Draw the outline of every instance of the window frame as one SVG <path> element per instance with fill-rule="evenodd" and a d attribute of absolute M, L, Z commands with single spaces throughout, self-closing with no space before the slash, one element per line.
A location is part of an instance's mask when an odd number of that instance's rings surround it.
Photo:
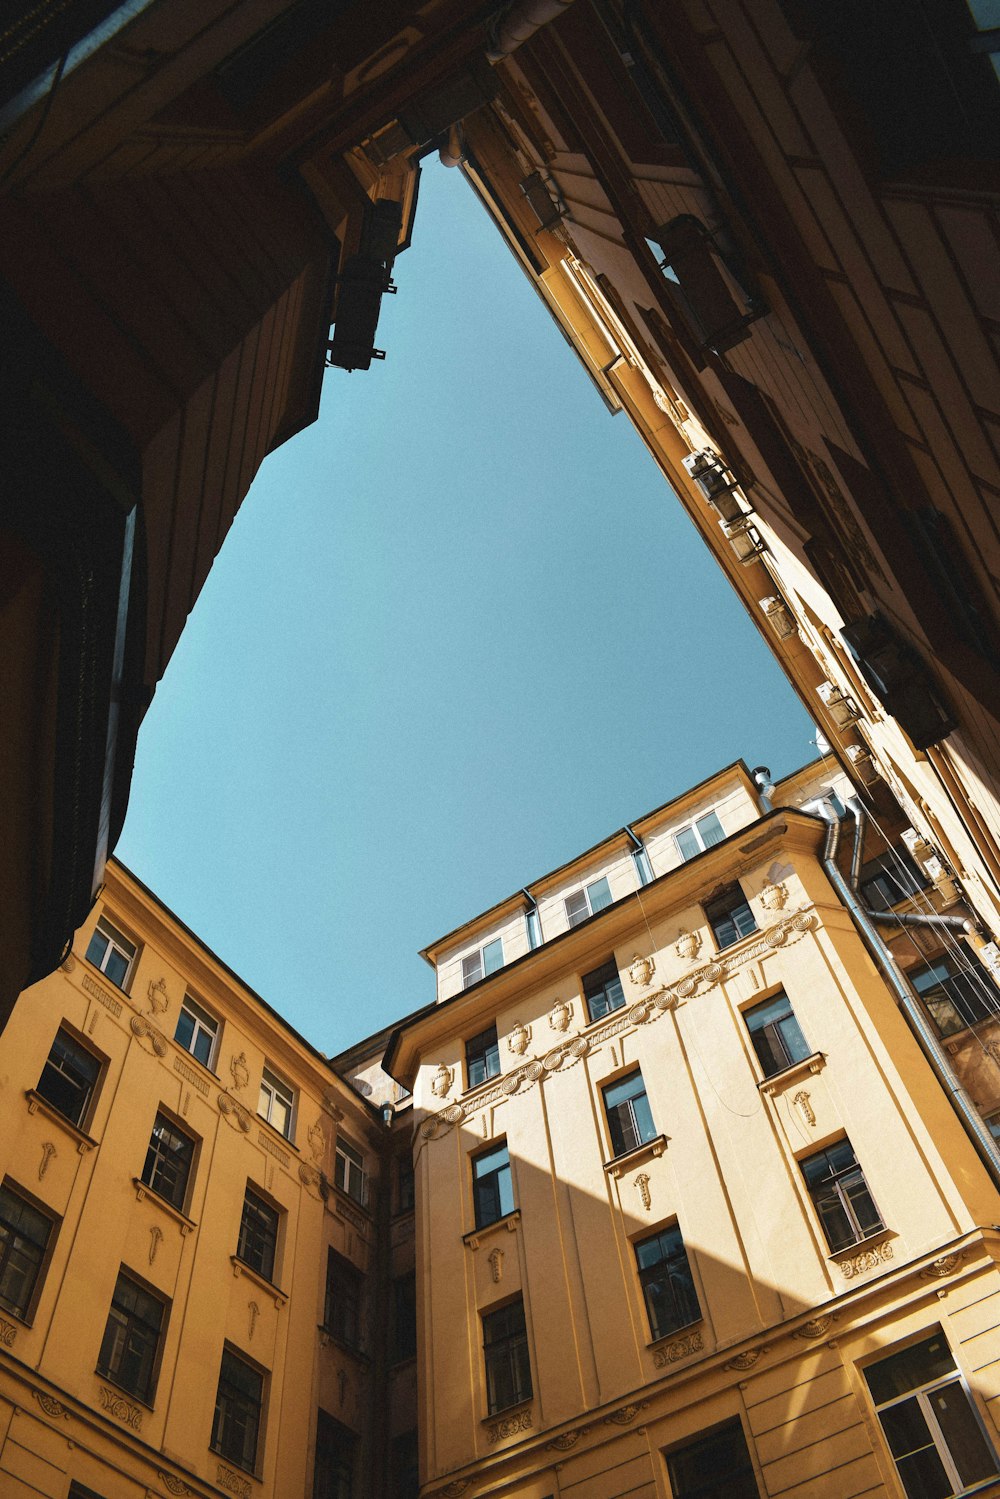
<path fill-rule="evenodd" d="M 311 1499 L 350 1499 L 354 1492 L 358 1436 L 319 1406 L 317 1413 L 317 1424 Z M 325 1458 L 326 1466 L 321 1469 L 321 1463 Z"/>
<path fill-rule="evenodd" d="M 602 1104 L 611 1150 L 611 1160 L 617 1160 L 648 1144 L 658 1136 L 641 1067 L 637 1066 L 618 1076 L 607 1081 L 601 1085 Z M 642 1084 L 641 1093 L 628 1095 L 616 1104 L 609 1104 L 608 1095 L 612 1090 L 620 1088 L 636 1080 Z M 649 1124 L 643 1124 L 635 1112 L 634 1102 L 640 1098 L 645 1101 Z M 626 1108 L 628 1124 L 635 1138 L 630 1144 L 622 1123 L 623 1116 L 618 1112 Z M 649 1132 L 642 1133 L 647 1127 Z"/>
<path fill-rule="evenodd" d="M 605 963 L 581 976 L 581 986 L 588 1024 L 595 1023 L 625 1006 L 625 992 L 620 972 L 613 954 Z M 605 1009 L 595 1014 L 593 1008 L 593 1003 L 600 995 L 607 1001 Z M 611 989 L 617 985 L 617 1002 L 611 1003 Z M 603 976 L 603 982 L 598 985 L 595 981 Z"/>
<path fill-rule="evenodd" d="M 527 1402 L 533 1398 L 533 1384 L 523 1296 L 519 1294 L 510 1300 L 481 1314 L 486 1402 L 488 1415 L 493 1416 Z M 497 1338 L 489 1339 L 490 1326 L 499 1328 L 501 1317 L 510 1322 L 510 1315 L 516 1307 L 521 1315 L 514 1318 L 514 1325 Z M 504 1371 L 509 1378 L 512 1398 L 501 1402 L 497 1392 L 497 1373 L 499 1369 L 502 1382 Z"/>
<path fill-rule="evenodd" d="M 973 1029 L 985 1020 L 1000 1022 L 1000 990 L 983 964 L 976 964 L 971 954 L 960 964 L 948 952 L 941 952 L 935 958 L 907 969 L 906 977 L 917 993 L 935 1028 L 942 1039 Z M 944 1027 L 935 1004 L 946 1006 L 961 1023 Z M 943 976 L 921 986 L 922 978 L 933 979 L 935 969 L 949 969 Z M 997 1009 L 992 1009 L 989 1000 L 996 1000 Z M 972 1018 L 967 1018 L 966 1010 L 972 1013 Z"/>
<path fill-rule="evenodd" d="M 512 1171 L 507 1140 L 503 1137 L 470 1156 L 475 1229 L 480 1229 L 488 1227 L 515 1212 Z M 494 1156 L 499 1156 L 502 1151 L 504 1158 L 503 1162 L 484 1174 L 479 1173 L 479 1165 Z M 487 1216 L 488 1205 L 484 1205 L 483 1198 L 491 1190 L 493 1194 L 496 1211 Z M 502 1177 L 506 1172 L 507 1192 L 511 1206 L 504 1208 L 504 1191 Z M 490 1185 L 495 1177 L 495 1189 Z"/>
<path fill-rule="evenodd" d="M 703 1315 L 688 1252 L 678 1223 L 673 1221 L 652 1232 L 632 1241 L 639 1284 L 642 1294 L 652 1342 L 656 1342 L 702 1320 Z M 656 1281 L 665 1278 L 669 1282 L 675 1309 L 680 1309 L 681 1316 L 662 1325 L 656 1318 L 652 1294 Z M 640 1263 L 640 1251 L 649 1246 L 661 1243 L 672 1236 L 677 1242 L 662 1254 L 660 1258 L 645 1266 Z M 679 1284 L 686 1284 L 690 1294 L 688 1305 L 683 1307 L 684 1296 L 678 1294 L 674 1288 L 675 1281 Z M 674 1274 L 674 1268 L 682 1265 L 687 1278 Z M 684 1311 L 692 1311 L 694 1315 L 684 1316 Z"/>
<path fill-rule="evenodd" d="M 128 993 L 142 945 L 128 937 L 103 913 L 98 919 L 89 939 L 85 956 L 87 962 L 124 993 Z M 126 960 L 125 969 L 120 981 L 107 972 L 108 959 L 114 952 Z M 104 937 L 108 945 L 99 961 L 90 955 L 98 936 Z"/>
<path fill-rule="evenodd" d="M 362 1353 L 365 1342 L 365 1304 L 366 1278 L 363 1271 L 332 1247 L 328 1246 L 324 1299 L 324 1331 L 338 1343 L 355 1353 Z"/>
<path fill-rule="evenodd" d="M 227 1342 L 223 1346 L 209 1448 L 230 1463 L 254 1475 L 258 1473 L 262 1450 L 268 1391 L 268 1373 Z M 227 1358 L 247 1371 L 259 1382 L 259 1397 L 252 1397 L 229 1380 L 229 1388 L 236 1391 L 236 1404 L 245 1401 L 248 1408 L 254 1405 L 252 1451 L 247 1462 L 245 1437 L 241 1455 L 237 1455 L 235 1448 L 225 1445 L 230 1412 L 224 1410 L 220 1421 L 220 1406 L 222 1401 L 224 1373 Z"/>
<path fill-rule="evenodd" d="M 500 970 L 506 963 L 502 932 L 462 958 L 463 991 Z M 500 960 L 487 967 L 487 952 L 499 947 Z M 474 962 L 476 966 L 476 971 L 466 967 Z"/>
<path fill-rule="evenodd" d="M 172 1114 L 161 1106 L 157 1110 L 151 1130 L 143 1165 L 139 1178 L 142 1185 L 181 1214 L 185 1214 L 193 1184 L 199 1140 L 176 1121 Z M 182 1138 L 190 1148 L 188 1154 L 183 1182 L 180 1189 L 180 1200 L 175 1200 L 175 1196 L 165 1191 L 151 1178 L 156 1175 L 155 1164 L 161 1156 L 153 1153 L 158 1124 L 162 1121 L 167 1130 Z M 154 1156 L 153 1169 L 150 1165 L 150 1156 Z M 171 1164 L 169 1157 L 162 1157 L 167 1163 Z"/>
<path fill-rule="evenodd" d="M 394 1365 L 414 1359 L 417 1352 L 417 1303 L 415 1270 L 393 1277 L 391 1361 Z"/>
<path fill-rule="evenodd" d="M 366 1208 L 368 1203 L 369 1175 L 366 1169 L 364 1153 L 350 1141 L 343 1137 L 338 1130 L 334 1151 L 334 1186 L 361 1207 Z M 352 1190 L 351 1184 L 356 1178 L 360 1178 L 358 1191 Z"/>
<path fill-rule="evenodd" d="M 82 1133 L 86 1132 L 92 1120 L 108 1062 L 74 1027 L 64 1020 L 60 1022 L 49 1046 L 38 1081 L 33 1091 L 38 1098 L 74 1129 Z M 89 1082 L 77 1118 L 68 1112 L 44 1090 L 43 1085 L 50 1060 L 61 1036 L 69 1043 L 68 1050 L 74 1050 L 90 1059 L 97 1066 L 93 1080 Z M 52 1070 L 66 1076 L 59 1067 Z"/>
<path fill-rule="evenodd" d="M 668 1480 L 673 1499 L 717 1499 L 719 1484 L 712 1478 L 710 1488 L 698 1481 L 697 1486 L 681 1486 L 682 1478 L 676 1471 L 678 1462 L 698 1449 L 708 1448 L 712 1443 L 727 1439 L 738 1432 L 747 1461 L 740 1471 L 733 1469 L 727 1453 L 720 1454 L 723 1465 L 720 1474 L 721 1481 L 725 1482 L 728 1499 L 760 1499 L 761 1491 L 751 1445 L 740 1417 L 737 1415 L 710 1430 L 693 1435 L 665 1454 Z M 740 1488 L 730 1487 L 733 1478 L 741 1480 Z M 746 1488 L 745 1479 L 751 1480 L 753 1490 Z"/>
<path fill-rule="evenodd" d="M 684 863 L 693 858 L 724 841 L 727 836 L 717 812 L 714 807 L 672 831 L 675 848 Z M 719 836 L 707 842 L 700 825 L 713 818 L 719 830 Z M 686 853 L 681 845 L 680 840 L 685 833 L 690 833 L 698 846 L 692 853 Z"/>
<path fill-rule="evenodd" d="M 249 1179 L 246 1184 L 235 1256 L 236 1260 L 270 1285 L 277 1285 L 276 1268 L 279 1259 L 280 1233 L 283 1215 L 283 1210 Z M 256 1255 L 260 1261 L 250 1257 L 251 1253 Z"/>
<path fill-rule="evenodd" d="M 24 1235 L 24 1239 L 39 1251 L 32 1270 L 30 1283 L 25 1294 L 16 1305 L 7 1295 L 0 1295 L 0 1309 L 27 1326 L 31 1326 L 43 1288 L 61 1220 L 10 1177 L 5 1175 L 0 1182 L 0 1194 L 5 1193 L 49 1224 L 44 1241 L 41 1245 Z M 11 1255 L 16 1251 L 16 1245 L 9 1245 L 5 1235 L 0 1242 L 0 1288 L 4 1283 L 4 1278 Z M 17 1236 L 17 1228 L 12 1222 L 0 1216 L 5 1227 Z M 0 1215 L 4 1212 L 0 1195 Z"/>
<path fill-rule="evenodd" d="M 97 1359 L 97 1374 L 151 1408 L 154 1404 L 171 1302 L 122 1263 L 115 1283 Z M 147 1338 L 143 1355 L 149 1354 L 145 1383 L 141 1387 L 127 1382 L 121 1366 L 132 1353 L 136 1326 L 152 1336 L 152 1344 Z M 135 1313 L 135 1309 L 121 1305 L 116 1301 L 123 1282 L 140 1296 L 160 1306 L 160 1320 L 155 1327 Z M 105 1354 L 112 1331 L 112 1319 L 116 1309 L 124 1321 L 116 1324 L 119 1330 L 125 1325 L 117 1349 L 113 1343 Z"/>
<path fill-rule="evenodd" d="M 798 1158 L 797 1163 L 809 1197 L 831 1255 L 837 1255 L 885 1232 L 886 1225 L 872 1194 L 864 1172 L 848 1137 L 844 1135 L 819 1150 Z M 812 1163 L 828 1157 L 839 1147 L 845 1145 L 850 1149 L 852 1160 L 849 1164 L 830 1172 L 828 1177 L 811 1182 L 806 1168 Z M 832 1242 L 822 1204 L 824 1200 L 835 1201 L 854 1234 L 852 1238 L 836 1244 Z M 855 1211 L 853 1198 L 847 1195 L 847 1187 L 853 1184 L 850 1178 L 859 1179 L 872 1210 L 878 1221 L 876 1226 L 864 1228 Z"/>
<path fill-rule="evenodd" d="M 612 894 L 608 875 L 604 874 L 575 888 L 563 897 L 566 916 L 569 929 L 573 929 L 601 911 L 614 904 L 614 898 Z M 608 898 L 595 907 L 592 892 L 602 884 L 606 889 Z M 578 909 L 574 912 L 571 908 L 571 902 L 582 896 L 586 910 Z"/>
<path fill-rule="evenodd" d="M 501 1074 L 499 1042 L 496 1025 L 494 1024 L 465 1041 L 465 1059 L 467 1091 L 480 1086 L 484 1083 Z M 483 1076 L 473 1079 L 473 1066 L 483 1065 Z M 485 1043 L 479 1051 L 472 1050 L 480 1041 Z"/>
<path fill-rule="evenodd" d="M 885 913 L 911 901 L 916 896 L 928 889 L 931 883 L 906 848 L 893 845 L 863 863 L 859 873 L 857 889 L 862 901 L 869 910 Z"/>
<path fill-rule="evenodd" d="M 769 996 L 754 1002 L 740 1012 L 757 1061 L 765 1080 L 776 1076 L 798 1065 L 814 1054 L 805 1038 L 786 990 L 782 987 Z M 756 1026 L 751 1023 L 751 1018 L 776 1004 L 783 999 L 787 1007 L 787 1014 Z M 783 1027 L 788 1027 L 790 1021 L 802 1049 L 801 1054 L 794 1057 Z M 763 1052 L 766 1043 L 767 1055 Z"/>
<path fill-rule="evenodd" d="M 702 908 L 714 938 L 718 951 L 723 951 L 758 932 L 759 928 L 756 919 L 740 881 L 736 880 L 729 883 L 709 899 L 702 902 Z M 736 915 L 744 910 L 751 924 L 745 930 L 741 929 Z M 723 934 L 728 925 L 732 927 L 734 934 L 723 941 Z M 733 900 L 737 893 L 740 899 Z"/>
<path fill-rule="evenodd" d="M 294 1132 L 297 1096 L 295 1088 L 265 1060 L 262 1070 L 259 1092 L 257 1115 L 287 1141 L 293 1142 Z M 283 1103 L 287 1106 L 287 1120 L 285 1129 L 273 1120 L 271 1115 L 277 1101 Z M 268 1094 L 267 1111 L 262 1111 L 261 1104 L 265 1090 Z"/>
<path fill-rule="evenodd" d="M 180 1009 L 173 1039 L 186 1053 L 207 1070 L 214 1073 L 222 1032 L 222 1021 L 189 992 L 185 992 Z M 203 1060 L 197 1053 L 196 1049 L 201 1033 L 211 1037 L 207 1060 Z M 191 1035 L 187 1043 L 177 1035 L 186 1016 L 193 1022 Z"/>

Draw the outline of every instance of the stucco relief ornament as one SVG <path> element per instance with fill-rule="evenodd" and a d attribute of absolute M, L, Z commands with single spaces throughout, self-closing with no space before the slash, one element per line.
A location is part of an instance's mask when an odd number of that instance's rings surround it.
<path fill-rule="evenodd" d="M 51 1160 L 58 1154 L 55 1145 L 49 1141 L 45 1141 L 42 1145 L 42 1155 L 38 1170 L 38 1179 L 42 1181 L 47 1171 Z"/>
<path fill-rule="evenodd" d="M 317 1164 L 322 1161 L 326 1148 L 326 1137 L 320 1120 L 317 1118 L 308 1130 L 307 1139 L 312 1157 Z"/>
<path fill-rule="evenodd" d="M 767 911 L 778 911 L 783 909 L 788 902 L 789 894 L 787 885 L 779 880 L 764 885 L 760 892 L 759 898 L 762 905 Z"/>
<path fill-rule="evenodd" d="M 964 1257 L 960 1251 L 936 1258 L 931 1264 L 923 1268 L 920 1273 L 921 1277 L 926 1279 L 937 1278 L 943 1278 L 953 1273 L 961 1264 Z"/>
<path fill-rule="evenodd" d="M 158 1479 L 171 1495 L 183 1497 L 194 1493 L 184 1481 L 158 1469 Z"/>
<path fill-rule="evenodd" d="M 634 1178 L 634 1184 L 637 1189 L 642 1205 L 647 1212 L 651 1207 L 651 1196 L 649 1184 L 650 1180 L 649 1174 L 645 1172 L 641 1172 Z"/>
<path fill-rule="evenodd" d="M 153 1026 L 151 1022 L 142 1016 L 133 1015 L 129 1022 L 132 1033 L 141 1041 L 148 1041 L 152 1052 L 160 1058 L 166 1057 L 168 1048 L 166 1040 L 157 1028 Z"/>
<path fill-rule="evenodd" d="M 730 1370 L 743 1372 L 753 1368 L 760 1359 L 763 1349 L 751 1349 L 736 1355 L 726 1361 L 724 1367 Z"/>
<path fill-rule="evenodd" d="M 15 1325 L 0 1317 L 0 1346 L 13 1347 L 15 1342 L 17 1329 Z"/>
<path fill-rule="evenodd" d="M 811 1103 L 809 1093 L 803 1089 L 795 1093 L 792 1102 L 799 1107 L 807 1124 L 812 1127 L 816 1125 L 816 1115 Z"/>
<path fill-rule="evenodd" d="M 863 1252 L 840 1261 L 840 1268 L 846 1279 L 853 1279 L 879 1267 L 882 1263 L 893 1259 L 893 1247 L 891 1242 L 882 1242 Z"/>
<path fill-rule="evenodd" d="M 451 1482 L 441 1490 L 442 1495 L 447 1499 L 461 1499 L 471 1485 L 471 1479 L 459 1479 Z"/>
<path fill-rule="evenodd" d="M 150 1246 L 148 1255 L 150 1265 L 154 1263 L 159 1246 L 163 1238 L 163 1232 L 156 1224 L 150 1227 Z"/>
<path fill-rule="evenodd" d="M 793 1336 L 805 1340 L 811 1341 L 824 1337 L 830 1329 L 834 1318 L 828 1315 L 808 1320 L 793 1332 Z"/>
<path fill-rule="evenodd" d="M 604 1420 L 606 1424 L 625 1425 L 631 1424 L 640 1413 L 649 1407 L 649 1400 L 643 1400 L 636 1403 L 627 1404 L 605 1416 Z"/>
<path fill-rule="evenodd" d="M 252 1123 L 249 1113 L 240 1103 L 225 1092 L 219 1092 L 217 1099 L 218 1107 L 223 1116 L 232 1127 L 244 1133 L 249 1133 Z"/>
<path fill-rule="evenodd" d="M 654 1363 L 656 1367 L 666 1367 L 687 1357 L 703 1351 L 703 1337 L 701 1331 L 696 1331 L 656 1349 L 654 1353 Z"/>
<path fill-rule="evenodd" d="M 675 944 L 675 951 L 678 957 L 688 961 L 694 960 L 700 951 L 702 944 L 702 938 L 700 932 L 694 932 L 682 929 Z"/>
<path fill-rule="evenodd" d="M 239 1092 L 249 1084 L 249 1069 L 245 1052 L 239 1054 L 231 1055 L 229 1067 L 234 1089 Z"/>
<path fill-rule="evenodd" d="M 650 956 L 635 954 L 628 970 L 633 985 L 646 987 L 650 984 L 655 972 L 655 960 Z"/>
<path fill-rule="evenodd" d="M 559 1033 L 563 1033 L 568 1029 L 572 1016 L 572 1004 L 558 998 L 550 1009 L 548 1017 L 550 1028 Z"/>
<path fill-rule="evenodd" d="M 522 1057 L 527 1048 L 531 1039 L 531 1028 L 518 1021 L 514 1025 L 507 1039 L 508 1048 L 512 1054 Z"/>
<path fill-rule="evenodd" d="M 545 1443 L 547 1449 L 558 1451 L 567 1451 L 572 1449 L 580 1439 L 582 1433 L 581 1429 L 560 1434 Z"/>
<path fill-rule="evenodd" d="M 167 994 L 165 979 L 162 977 L 149 983 L 147 991 L 147 996 L 149 1011 L 154 1016 L 167 1010 L 169 1006 L 169 1000 Z"/>
<path fill-rule="evenodd" d="M 503 1271 L 504 1251 L 498 1247 L 493 1249 L 488 1257 L 493 1282 L 497 1284 L 501 1282 Z"/>
<path fill-rule="evenodd" d="M 436 1097 L 443 1098 L 450 1092 L 454 1078 L 454 1071 L 443 1063 L 439 1063 L 431 1080 L 431 1091 Z"/>

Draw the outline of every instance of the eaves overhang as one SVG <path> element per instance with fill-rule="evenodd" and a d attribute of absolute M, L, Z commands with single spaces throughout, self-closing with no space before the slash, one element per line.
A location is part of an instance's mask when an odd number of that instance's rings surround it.
<path fill-rule="evenodd" d="M 460 1034 L 472 1034 L 488 1025 L 498 1012 L 529 989 L 540 988 L 568 969 L 584 973 L 635 932 L 679 909 L 701 903 L 715 891 L 761 863 L 773 845 L 818 855 L 827 827 L 822 819 L 796 809 L 778 808 L 715 845 L 455 995 L 406 1019 L 392 1032 L 382 1068 L 402 1086 L 412 1092 L 422 1048 Z"/>

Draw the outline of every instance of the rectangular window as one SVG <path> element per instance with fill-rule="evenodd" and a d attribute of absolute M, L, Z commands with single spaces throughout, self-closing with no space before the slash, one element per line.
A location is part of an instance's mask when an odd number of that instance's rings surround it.
<path fill-rule="evenodd" d="M 88 961 L 106 975 L 109 980 L 122 990 L 126 989 L 138 948 L 108 921 L 102 917 L 98 922 L 87 948 L 86 957 Z"/>
<path fill-rule="evenodd" d="M 392 1494 L 394 1499 L 417 1499 L 420 1487 L 419 1478 L 418 1435 L 415 1429 L 401 1434 L 393 1440 L 391 1455 Z"/>
<path fill-rule="evenodd" d="M 532 1387 L 523 1302 L 520 1295 L 516 1300 L 482 1318 L 488 1411 L 491 1415 L 531 1398 Z"/>
<path fill-rule="evenodd" d="M 248 1184 L 245 1195 L 236 1254 L 238 1259 L 273 1284 L 279 1219 L 278 1212 Z"/>
<path fill-rule="evenodd" d="M 607 877 L 602 877 L 573 892 L 564 900 L 569 927 L 575 927 L 612 903 L 612 897 Z"/>
<path fill-rule="evenodd" d="M 906 849 L 891 848 L 863 864 L 860 871 L 859 892 L 863 901 L 870 909 L 881 912 L 888 911 L 926 888 L 929 883 Z"/>
<path fill-rule="evenodd" d="M 72 1124 L 82 1130 L 89 1118 L 101 1066 L 99 1059 L 64 1028 L 60 1028 L 54 1040 L 35 1091 Z"/>
<path fill-rule="evenodd" d="M 294 1098 L 294 1092 L 290 1085 L 264 1065 L 259 1095 L 258 1114 L 282 1135 L 287 1139 L 291 1139 Z"/>
<path fill-rule="evenodd" d="M 467 1087 L 471 1089 L 500 1073 L 500 1063 L 499 1046 L 496 1027 L 492 1026 L 466 1042 L 466 1055 Z"/>
<path fill-rule="evenodd" d="M 5 1182 L 0 1189 L 0 1306 L 26 1322 L 35 1304 L 40 1286 L 41 1275 L 54 1225 L 53 1220 L 29 1203 Z"/>
<path fill-rule="evenodd" d="M 811 1054 L 786 995 L 782 992 L 742 1013 L 765 1078 L 769 1077 L 804 1059 Z"/>
<path fill-rule="evenodd" d="M 658 1339 L 700 1319 L 700 1308 L 680 1230 L 674 1225 L 636 1243 L 634 1247 L 652 1338 Z"/>
<path fill-rule="evenodd" d="M 416 1283 L 414 1273 L 396 1279 L 393 1283 L 393 1357 L 397 1363 L 411 1358 L 416 1355 Z"/>
<path fill-rule="evenodd" d="M 687 826 L 676 831 L 674 837 L 677 849 L 685 861 L 724 840 L 725 834 L 717 815 L 714 811 L 710 811 Z"/>
<path fill-rule="evenodd" d="M 614 1155 L 618 1156 L 632 1151 L 655 1137 L 656 1133 L 641 1071 L 636 1071 L 603 1089 L 604 1104 Z"/>
<path fill-rule="evenodd" d="M 882 1229 L 884 1225 L 872 1198 L 863 1173 L 848 1139 L 843 1140 L 799 1162 L 811 1197 L 823 1227 L 830 1249 L 834 1252 L 859 1242 Z"/>
<path fill-rule="evenodd" d="M 525 912 L 526 932 L 529 950 L 536 950 L 541 944 L 541 932 L 540 919 L 537 907 L 532 907 Z"/>
<path fill-rule="evenodd" d="M 647 851 L 644 846 L 632 851 L 633 862 L 640 886 L 645 886 L 651 882 L 653 878 L 651 865 Z"/>
<path fill-rule="evenodd" d="M 195 1141 L 159 1111 L 155 1119 L 141 1178 L 142 1182 L 177 1209 L 183 1212 L 194 1155 Z"/>
<path fill-rule="evenodd" d="M 226 1347 L 223 1351 L 210 1446 L 213 1450 L 246 1471 L 254 1472 L 263 1405 L 263 1375 Z"/>
<path fill-rule="evenodd" d="M 907 971 L 907 976 L 920 996 L 941 1035 L 946 1037 L 988 1018 L 1000 1019 L 1000 991 L 985 968 L 970 958 L 962 961 L 950 956 L 942 956 L 933 963 Z"/>
<path fill-rule="evenodd" d="M 152 1402 L 158 1368 L 158 1358 L 166 1311 L 163 1301 L 143 1288 L 123 1270 L 118 1276 L 98 1359 L 98 1371 L 144 1402 Z"/>
<path fill-rule="evenodd" d="M 356 1440 L 355 1434 L 320 1409 L 318 1416 L 316 1448 L 312 1499 L 352 1499 Z"/>
<path fill-rule="evenodd" d="M 328 1252 L 324 1312 L 324 1326 L 333 1337 L 353 1350 L 359 1350 L 362 1344 L 362 1322 L 364 1287 L 364 1275 L 349 1261 L 330 1248 Z"/>
<path fill-rule="evenodd" d="M 907 1499 L 929 1499 L 956 1494 L 998 1474 L 997 1458 L 986 1439 L 970 1396 L 957 1369 L 941 1329 L 933 1335 L 862 1370 L 887 1443 Z"/>
<path fill-rule="evenodd" d="M 367 1177 L 364 1167 L 364 1158 L 360 1152 L 338 1134 L 335 1150 L 335 1185 L 363 1207 L 367 1202 Z"/>
<path fill-rule="evenodd" d="M 175 1031 L 175 1041 L 207 1068 L 213 1067 L 219 1033 L 219 1022 L 189 995 L 185 995 Z"/>
<path fill-rule="evenodd" d="M 727 887 L 711 900 L 704 904 L 704 910 L 720 951 L 756 931 L 757 925 L 742 889 L 737 882 Z"/>
<path fill-rule="evenodd" d="M 735 1420 L 707 1435 L 701 1437 L 668 1455 L 667 1460 L 672 1499 L 758 1499 L 759 1492 L 741 1423 Z"/>
<path fill-rule="evenodd" d="M 613 958 L 599 968 L 583 976 L 582 982 L 584 995 L 589 1021 L 596 1021 L 624 1005 L 624 993 L 622 983 Z"/>
<path fill-rule="evenodd" d="M 484 946 L 476 952 L 463 958 L 463 988 L 467 988 L 504 966 L 504 959 L 502 939 L 497 938 Z"/>
<path fill-rule="evenodd" d="M 415 1187 L 413 1163 L 409 1154 L 397 1156 L 395 1175 L 396 1199 L 395 1207 L 397 1214 L 405 1213 L 413 1209 L 415 1202 Z"/>
<path fill-rule="evenodd" d="M 514 1208 L 511 1172 L 507 1146 L 504 1142 L 472 1158 L 475 1219 L 477 1229 L 485 1227 L 512 1212 Z"/>

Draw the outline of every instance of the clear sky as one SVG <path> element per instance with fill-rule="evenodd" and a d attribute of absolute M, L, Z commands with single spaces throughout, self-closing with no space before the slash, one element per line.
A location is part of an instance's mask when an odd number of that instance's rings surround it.
<path fill-rule="evenodd" d="M 368 372 L 327 371 L 319 421 L 266 460 L 213 569 L 140 732 L 130 809 L 117 854 L 214 950 L 315 1045 L 335 1053 L 433 998 L 432 972 L 416 954 L 421 947 L 736 758 L 786 774 L 815 755 L 812 725 L 623 413 L 612 417 L 462 177 L 431 160 L 424 170 L 412 247 L 395 263 L 398 296 L 384 299 L 378 338 L 388 357 Z"/>

